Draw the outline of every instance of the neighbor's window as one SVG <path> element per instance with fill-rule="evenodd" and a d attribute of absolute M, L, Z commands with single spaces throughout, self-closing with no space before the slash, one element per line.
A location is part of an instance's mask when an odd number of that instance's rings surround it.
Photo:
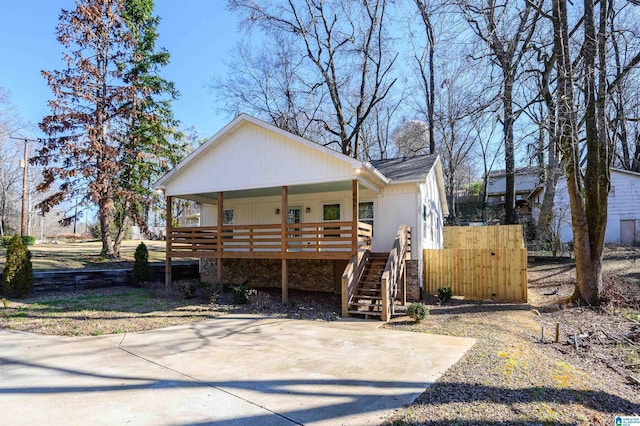
<path fill-rule="evenodd" d="M 339 221 L 341 217 L 340 204 L 323 204 L 323 221 Z"/>
<path fill-rule="evenodd" d="M 227 209 L 223 210 L 223 225 L 234 225 L 234 210 L 232 209 Z"/>

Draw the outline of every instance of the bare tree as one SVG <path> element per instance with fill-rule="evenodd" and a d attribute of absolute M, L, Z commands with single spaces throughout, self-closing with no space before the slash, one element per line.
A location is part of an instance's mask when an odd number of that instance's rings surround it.
<path fill-rule="evenodd" d="M 567 8 L 567 0 L 553 0 L 554 52 L 557 58 L 557 93 L 556 97 L 560 147 L 565 161 L 565 170 L 571 212 L 576 264 L 576 286 L 572 299 L 592 304 L 599 303 L 602 286 L 602 255 L 607 218 L 608 196 L 610 181 L 609 169 L 612 158 L 612 146 L 608 136 L 607 107 L 609 94 L 640 61 L 640 54 L 632 55 L 612 81 L 608 81 L 608 44 L 610 37 L 609 17 L 611 12 L 610 2 L 602 1 L 596 6 L 594 0 L 584 0 L 584 12 L 578 19 L 583 31 L 574 33 L 583 38 L 576 58 L 572 57 Z M 574 87 L 579 87 L 582 92 L 584 108 L 578 109 Z M 584 122 L 584 132 L 578 126 Z M 583 146 L 580 138 L 581 134 L 584 138 Z M 584 147 L 584 158 L 580 153 Z M 584 117 L 579 118 L 580 111 Z"/>
<path fill-rule="evenodd" d="M 331 107 L 315 116 L 344 154 L 357 157 L 361 151 L 361 128 L 377 104 L 386 97 L 396 80 L 390 73 L 398 55 L 390 55 L 387 49 L 387 39 L 385 31 L 387 0 L 376 0 L 364 2 L 344 2 L 336 0 L 299 0 L 283 1 L 229 0 L 229 8 L 241 14 L 248 25 L 257 26 L 270 35 L 287 34 L 295 40 L 302 56 L 310 64 L 309 73 L 304 75 L 304 81 L 310 86 L 321 85 Z"/>
<path fill-rule="evenodd" d="M 235 115 L 245 112 L 267 120 L 281 128 L 297 135 L 319 141 L 320 130 L 315 119 L 324 98 L 324 93 L 314 84 L 309 84 L 302 79 L 304 75 L 303 59 L 295 50 L 288 34 L 275 34 L 273 38 L 265 40 L 258 46 L 251 45 L 246 39 L 236 45 L 233 60 L 227 63 L 228 72 L 225 78 L 216 80 L 211 87 L 217 97 L 224 105 L 223 109 Z"/>
<path fill-rule="evenodd" d="M 436 6 L 429 0 L 414 0 L 420 16 L 426 38 L 426 42 L 423 50 L 420 54 L 414 45 L 414 58 L 417 65 L 421 93 L 424 99 L 425 113 L 429 130 L 428 137 L 429 148 L 428 152 L 433 155 L 436 150 L 434 130 L 435 126 L 435 54 L 435 33 L 432 18 Z"/>
<path fill-rule="evenodd" d="M 535 32 L 539 16 L 539 8 L 544 0 L 529 1 L 511 0 L 505 0 L 499 3 L 495 0 L 487 0 L 479 7 L 477 2 L 465 1 L 458 2 L 474 33 L 485 42 L 489 49 L 489 53 L 494 63 L 501 71 L 501 98 L 503 115 L 502 120 L 504 135 L 503 139 L 505 160 L 506 180 L 505 213 L 507 223 L 517 223 L 517 215 L 515 205 L 515 157 L 514 124 L 520 112 L 514 111 L 514 88 L 526 55 L 529 51 L 529 44 Z"/>
<path fill-rule="evenodd" d="M 406 157 L 426 154 L 430 152 L 430 134 L 433 131 L 427 123 L 417 120 L 410 120 L 403 123 L 396 128 L 392 134 L 392 140 L 400 155 Z"/>

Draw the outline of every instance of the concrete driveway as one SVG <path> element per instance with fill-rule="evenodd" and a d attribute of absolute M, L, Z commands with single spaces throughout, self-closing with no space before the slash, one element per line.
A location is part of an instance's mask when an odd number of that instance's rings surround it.
<path fill-rule="evenodd" d="M 0 331 L 0 416 L 14 425 L 52 424 L 81 425 L 91 424 L 204 425 L 378 424 L 393 410 L 411 402 L 452 365 L 473 345 L 474 340 L 382 329 L 379 322 L 350 321 L 326 322 L 230 315 L 197 323 L 146 332 L 96 337 L 74 338 L 36 335 L 22 332 Z"/>

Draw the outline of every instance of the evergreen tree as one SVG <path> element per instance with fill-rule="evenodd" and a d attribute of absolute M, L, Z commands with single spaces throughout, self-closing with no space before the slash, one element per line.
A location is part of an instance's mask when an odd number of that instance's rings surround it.
<path fill-rule="evenodd" d="M 151 272 L 148 257 L 149 256 L 147 247 L 142 241 L 137 247 L 135 251 L 134 258 L 135 258 L 133 270 L 133 280 L 135 284 L 139 284 L 150 281 L 151 277 Z"/>
<path fill-rule="evenodd" d="M 7 247 L 6 261 L 3 272 L 2 283 L 2 293 L 12 297 L 24 297 L 28 295 L 33 291 L 34 285 L 31 258 L 31 253 L 24 244 L 21 237 L 16 234 L 10 240 Z"/>
<path fill-rule="evenodd" d="M 132 96 L 127 105 L 131 112 L 123 152 L 123 169 L 120 179 L 120 186 L 128 190 L 117 200 L 118 214 L 115 219 L 119 229 L 114 245 L 114 251 L 119 252 L 120 244 L 129 218 L 142 227 L 146 227 L 150 209 L 156 200 L 157 195 L 149 186 L 180 161 L 184 146 L 178 142 L 182 139 L 182 135 L 178 130 L 178 122 L 174 119 L 171 104 L 179 95 L 173 84 L 161 77 L 160 70 L 169 63 L 170 55 L 165 49 L 156 50 L 159 18 L 153 15 L 154 0 L 123 0 L 123 19 L 135 42 L 133 54 L 124 78 L 125 83 L 133 89 Z"/>
<path fill-rule="evenodd" d="M 149 0 L 77 0 L 75 10 L 62 10 L 57 30 L 57 39 L 63 46 L 67 70 L 42 72 L 55 96 L 49 103 L 53 114 L 44 118 L 39 127 L 50 137 L 44 140 L 33 161 L 44 166 L 43 181 L 38 188 L 45 192 L 60 184 L 40 205 L 44 213 L 73 194 L 85 194 L 81 203 L 97 205 L 103 256 L 119 258 L 119 250 L 129 218 L 144 225 L 144 211 L 155 195 L 148 190 L 148 185 L 174 162 L 175 123 L 169 105 L 177 94 L 172 85 L 158 76 L 158 69 L 169 61 L 167 51 L 154 52 L 158 19 L 152 16 L 153 2 Z M 62 220 L 69 223 L 75 219 L 75 212 L 71 212 Z M 114 236 L 111 231 L 115 225 L 118 230 Z"/>

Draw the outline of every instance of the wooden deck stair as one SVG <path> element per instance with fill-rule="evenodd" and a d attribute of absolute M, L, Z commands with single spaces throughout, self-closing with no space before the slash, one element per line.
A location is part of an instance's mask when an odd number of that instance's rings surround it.
<path fill-rule="evenodd" d="M 366 318 L 381 318 L 381 302 L 382 298 L 381 291 L 381 277 L 385 267 L 389 254 L 387 253 L 371 253 L 368 260 L 357 287 L 349 302 L 349 306 L 348 313 L 352 316 Z"/>

